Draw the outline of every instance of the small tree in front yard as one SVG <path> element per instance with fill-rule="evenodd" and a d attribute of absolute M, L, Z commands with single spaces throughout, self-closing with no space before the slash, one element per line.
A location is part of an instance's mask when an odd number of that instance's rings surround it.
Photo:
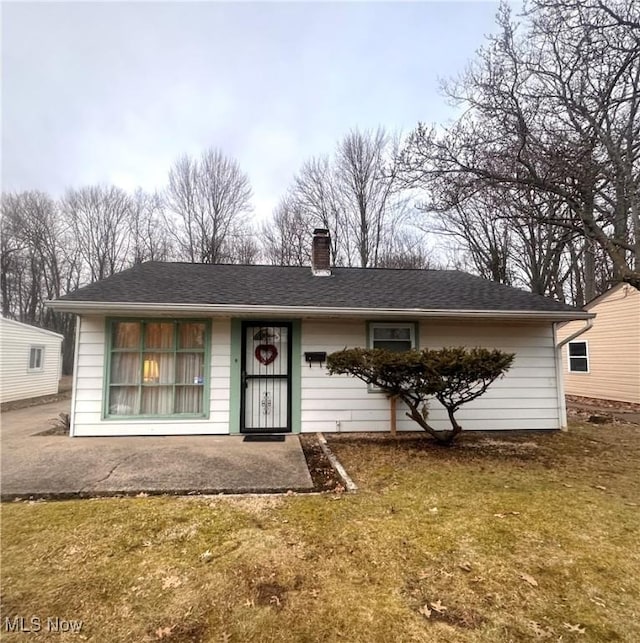
<path fill-rule="evenodd" d="M 405 402 L 409 410 L 406 414 L 441 444 L 451 444 L 462 429 L 455 417 L 456 411 L 463 405 L 481 396 L 495 380 L 503 376 L 511 366 L 515 355 L 494 349 L 455 347 L 451 348 L 415 350 L 403 352 L 393 352 L 381 349 L 352 348 L 332 353 L 327 359 L 328 374 L 347 374 L 358 378 Z M 438 431 L 428 424 L 428 400 L 434 396 L 446 409 L 452 428 L 448 431 Z"/>

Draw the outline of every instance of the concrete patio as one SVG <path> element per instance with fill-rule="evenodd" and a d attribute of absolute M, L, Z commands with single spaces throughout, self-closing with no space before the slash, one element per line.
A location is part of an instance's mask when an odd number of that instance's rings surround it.
<path fill-rule="evenodd" d="M 185 494 L 308 491 L 313 487 L 304 455 L 297 436 L 288 436 L 284 442 L 243 442 L 242 436 L 197 436 L 74 438 L 57 435 L 33 435 L 51 428 L 50 420 L 69 408 L 69 400 L 2 413 L 0 430 L 1 456 L 1 495 L 3 500 L 34 497 L 63 497 L 144 493 L 172 493 Z"/>

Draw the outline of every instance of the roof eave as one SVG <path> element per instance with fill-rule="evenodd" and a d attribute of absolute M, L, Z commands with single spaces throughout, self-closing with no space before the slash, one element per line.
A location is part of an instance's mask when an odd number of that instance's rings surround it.
<path fill-rule="evenodd" d="M 36 326 L 15 320 L 0 316 L 0 320 L 7 323 L 25 328 L 32 331 L 37 331 L 43 334 L 54 337 L 59 339 L 64 340 L 64 335 L 55 332 L 48 329 L 41 328 Z"/>
<path fill-rule="evenodd" d="M 274 306 L 211 304 L 115 302 L 105 302 L 54 300 L 45 303 L 49 308 L 62 312 L 82 314 L 95 314 L 126 315 L 144 313 L 156 316 L 172 314 L 181 316 L 203 314 L 214 314 L 226 316 L 241 315 L 245 316 L 312 317 L 360 317 L 365 318 L 376 317 L 399 318 L 456 318 L 563 321 L 593 318 L 595 314 L 584 311 L 488 310 L 427 309 L 359 308 L 292 306 Z"/>

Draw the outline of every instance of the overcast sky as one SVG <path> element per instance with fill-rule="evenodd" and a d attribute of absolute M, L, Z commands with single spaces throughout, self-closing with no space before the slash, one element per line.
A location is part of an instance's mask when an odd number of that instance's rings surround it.
<path fill-rule="evenodd" d="M 150 190 L 164 186 L 170 164 L 183 153 L 196 154 L 214 145 L 237 160 L 252 182 L 257 217 L 268 216 L 304 159 L 332 151 L 338 139 L 354 127 L 409 131 L 418 121 L 445 122 L 453 112 L 438 92 L 439 79 L 460 72 L 494 26 L 497 2 L 440 2 L 414 3 L 146 3 L 2 3 L 2 181 L 4 190 L 41 189 L 60 196 L 66 188 L 96 183 L 113 183 L 129 190 L 137 186 Z"/>

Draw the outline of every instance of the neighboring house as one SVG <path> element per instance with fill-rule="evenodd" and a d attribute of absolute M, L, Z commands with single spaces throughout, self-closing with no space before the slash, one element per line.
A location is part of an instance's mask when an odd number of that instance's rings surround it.
<path fill-rule="evenodd" d="M 63 336 L 53 332 L 5 318 L 0 318 L 0 402 L 7 402 L 57 393 L 61 374 L 62 360 L 61 347 Z"/>
<path fill-rule="evenodd" d="M 573 341 L 569 341 L 563 353 L 563 368 L 565 376 L 565 392 L 572 395 L 626 402 L 640 403 L 640 292 L 631 285 L 620 283 L 586 305 L 584 309 L 596 315 L 591 329 Z M 564 325 L 558 330 L 558 336 L 563 339 L 569 337 L 580 325 L 572 321 Z"/>
<path fill-rule="evenodd" d="M 555 344 L 555 324 L 569 320 L 590 318 L 590 314 L 561 303 L 456 271 L 330 268 L 328 232 L 320 229 L 314 232 L 312 267 L 247 266 L 149 262 L 139 265 L 49 303 L 53 309 L 78 314 L 72 409 L 72 435 L 82 436 L 250 433 L 254 432 L 389 431 L 389 402 L 384 394 L 353 378 L 326 374 L 326 355 L 343 347 L 369 346 L 403 350 L 413 347 L 474 346 L 494 347 L 517 353 L 513 368 L 483 396 L 459 410 L 459 419 L 466 429 L 559 429 L 566 421 L 560 370 L 560 354 Z M 437 428 L 448 428 L 445 411 L 434 401 L 428 420 Z M 418 429 L 398 407 L 398 430 Z"/>

